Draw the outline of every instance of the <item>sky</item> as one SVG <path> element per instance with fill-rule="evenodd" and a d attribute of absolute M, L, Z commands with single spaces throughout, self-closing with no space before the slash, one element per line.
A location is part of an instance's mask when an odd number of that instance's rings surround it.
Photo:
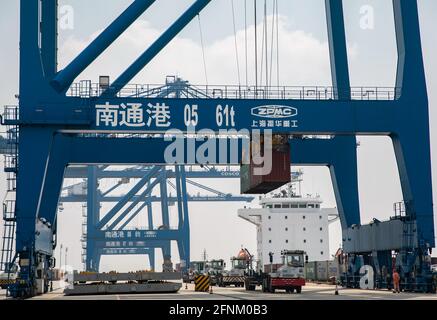
<path fill-rule="evenodd" d="M 234 25 L 231 0 L 213 0 L 198 18 L 194 19 L 132 82 L 137 83 L 163 83 L 166 75 L 177 75 L 195 84 L 246 84 L 245 25 L 244 0 L 234 0 L 236 33 L 234 38 Z M 298 86 L 331 85 L 324 0 L 279 0 L 279 61 L 276 60 L 276 49 L 272 50 L 272 83 L 276 86 L 278 64 L 280 85 Z M 351 79 L 352 86 L 394 86 L 397 60 L 391 0 L 345 0 L 344 4 Z M 393 203 L 402 200 L 393 148 L 389 139 L 382 137 L 359 137 L 360 146 L 358 150 L 361 217 L 364 224 L 373 218 L 386 219 L 393 213 Z M 255 227 L 237 217 L 237 211 L 244 203 L 212 204 L 190 204 L 192 260 L 199 259 L 205 248 L 210 258 L 222 257 L 227 260 L 243 245 L 256 252 Z M 85 71 L 77 79 L 97 81 L 99 75 L 109 75 L 113 80 L 168 27 L 190 4 L 193 0 L 157 0 L 155 4 Z M 131 1 L 79 0 L 60 0 L 60 22 L 64 24 L 59 33 L 59 69 L 63 67 L 94 39 Z M 19 0 L 3 0 L 0 6 L 0 70 L 0 104 L 17 104 L 14 96 L 18 91 Z M 437 134 L 436 119 L 437 91 L 433 90 L 437 85 L 437 46 L 435 38 L 437 15 L 437 2 L 433 0 L 418 0 L 420 13 L 422 38 L 430 102 L 430 114 L 433 161 L 437 156 Z M 69 261 L 75 269 L 81 267 L 79 242 L 82 219 L 80 205 L 65 204 L 59 219 L 59 242 L 69 247 Z M 304 194 L 321 194 L 325 207 L 335 207 L 335 202 L 328 170 L 324 168 L 305 168 Z M 254 26 L 253 1 L 247 1 L 248 48 L 247 57 L 248 83 L 254 84 Z M 116 257 L 105 257 L 102 261 L 102 270 L 135 270 L 144 265 L 145 257 L 129 257 L 123 260 Z M 221 190 L 238 194 L 238 181 L 214 180 L 206 183 Z M 330 227 L 331 253 L 335 252 L 341 241 L 339 222 Z M 374 19 L 372 28 L 363 28 L 363 10 L 373 8 Z M 263 1 L 259 0 L 258 31 L 261 39 Z M 272 22 L 271 12 L 272 1 L 268 0 L 269 11 L 268 24 Z M 433 164 L 433 181 L 437 181 L 437 167 Z M 237 44 L 239 69 L 237 65 L 235 40 Z M 177 250 L 173 250 L 173 256 L 177 258 Z M 3 183 L 0 193 L 5 193 Z"/>

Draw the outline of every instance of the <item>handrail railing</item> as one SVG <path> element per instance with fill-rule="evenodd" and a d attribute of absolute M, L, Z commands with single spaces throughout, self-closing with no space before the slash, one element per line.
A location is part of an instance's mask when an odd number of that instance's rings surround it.
<path fill-rule="evenodd" d="M 2 117 L 3 120 L 19 120 L 19 107 L 15 105 L 6 105 L 8 106 L 4 106 Z"/>
<path fill-rule="evenodd" d="M 225 85 L 165 85 L 143 84 L 129 84 L 119 90 L 117 97 L 130 98 L 186 98 L 209 99 L 246 99 L 309 100 L 332 100 L 337 97 L 338 88 L 327 86 L 275 86 L 265 87 Z M 352 100 L 394 100 L 400 94 L 400 88 L 390 87 L 352 87 L 350 90 Z M 74 97 L 89 98 L 102 96 L 107 89 L 89 81 L 83 81 L 72 85 L 68 91 L 67 96 Z M 340 96 L 339 100 L 346 100 Z"/>

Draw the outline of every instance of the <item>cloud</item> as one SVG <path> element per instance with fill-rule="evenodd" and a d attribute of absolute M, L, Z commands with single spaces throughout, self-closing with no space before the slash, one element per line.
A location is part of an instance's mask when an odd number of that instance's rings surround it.
<path fill-rule="evenodd" d="M 280 16 L 279 23 L 280 42 L 279 58 L 281 85 L 331 85 L 330 77 L 329 54 L 327 42 L 321 41 L 309 33 L 299 30 L 290 30 L 288 18 Z M 195 84 L 205 84 L 205 79 L 200 34 L 198 41 L 182 37 L 177 37 L 134 79 L 132 83 L 163 83 L 166 75 L 178 75 Z M 82 74 L 78 78 L 96 81 L 101 74 L 110 75 L 113 80 L 139 56 L 161 33 L 145 20 L 138 20 Z M 210 84 L 238 84 L 238 76 L 236 59 L 234 34 L 205 46 L 206 68 Z M 90 41 L 96 37 L 97 33 L 92 35 L 87 39 L 79 39 L 74 36 L 67 38 L 60 48 L 60 66 L 64 66 L 76 56 Z M 247 31 L 248 35 L 247 44 L 249 49 L 247 53 L 249 82 L 254 85 L 255 61 L 254 53 L 255 41 L 255 26 L 250 26 Z M 238 46 L 241 81 L 245 83 L 245 30 L 239 30 L 236 35 Z M 276 43 L 274 52 L 269 50 L 269 66 L 272 53 L 273 57 L 272 62 L 273 70 L 272 79 L 276 79 Z M 262 37 L 262 24 L 258 28 L 258 43 L 259 47 L 258 64 L 264 54 L 261 49 Z M 260 66 L 259 72 L 264 72 L 263 79 L 265 84 L 265 63 L 262 70 Z M 271 30 L 269 30 L 269 48 L 271 37 Z M 350 52 L 354 55 L 355 49 L 351 47 Z M 272 16 L 268 20 L 272 26 Z"/>

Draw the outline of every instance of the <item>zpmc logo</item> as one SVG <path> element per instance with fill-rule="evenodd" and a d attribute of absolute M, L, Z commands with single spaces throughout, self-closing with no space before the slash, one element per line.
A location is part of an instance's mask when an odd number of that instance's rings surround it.
<path fill-rule="evenodd" d="M 269 106 L 261 106 L 253 108 L 251 112 L 253 116 L 264 118 L 279 119 L 290 118 L 295 116 L 298 114 L 298 110 L 295 108 L 287 106 L 271 105 L 267 105 Z"/>

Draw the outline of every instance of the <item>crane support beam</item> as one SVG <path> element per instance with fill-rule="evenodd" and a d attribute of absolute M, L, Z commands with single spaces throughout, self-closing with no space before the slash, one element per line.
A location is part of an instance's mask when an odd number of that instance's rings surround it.
<path fill-rule="evenodd" d="M 435 241 L 433 206 L 432 170 L 431 163 L 429 105 L 424 64 L 422 50 L 419 15 L 417 1 L 411 1 L 393 0 L 398 51 L 397 85 L 401 85 L 402 91 L 397 93 L 403 107 L 397 109 L 396 120 L 403 122 L 398 131 L 391 135 L 398 167 L 401 184 L 407 215 L 416 219 L 420 237 L 423 241 L 424 246 L 434 247 Z"/>
<path fill-rule="evenodd" d="M 108 195 L 109 194 L 114 191 L 122 185 L 124 183 L 119 182 L 118 183 L 111 187 L 109 189 L 102 193 L 102 197 L 104 197 Z"/>
<path fill-rule="evenodd" d="M 85 49 L 71 62 L 61 71 L 59 72 L 51 82 L 56 91 L 61 92 L 65 91 L 73 82 L 75 78 L 81 74 L 95 59 L 99 56 L 134 22 L 157 0 L 136 0 L 116 19 Z"/>
<path fill-rule="evenodd" d="M 353 225 L 359 225 L 361 221 L 360 216 L 360 212 L 358 186 L 357 153 L 356 151 L 357 141 L 355 136 L 344 136 L 342 137 L 337 137 L 337 143 L 343 145 L 336 154 L 331 155 L 337 158 L 328 165 L 330 172 L 339 215 L 341 219 L 342 230 L 346 230 Z M 344 19 L 343 0 L 325 0 L 326 13 L 327 19 L 328 39 L 330 50 L 330 60 L 332 84 L 334 88 L 334 99 L 338 101 L 352 99 L 348 60 L 347 44 Z M 308 150 L 301 150 L 297 154 L 305 154 Z M 297 145 L 297 149 L 301 146 Z"/>
<path fill-rule="evenodd" d="M 396 81 L 396 87 L 403 89 L 397 92 L 397 98 L 401 98 L 416 99 L 420 98 L 427 101 L 427 88 L 422 50 L 422 45 L 418 7 L 416 1 L 412 1 L 411 4 L 407 4 L 403 1 L 399 0 L 394 0 L 393 3 L 395 19 L 396 35 L 398 57 L 398 61 Z"/>
<path fill-rule="evenodd" d="M 327 16 L 328 34 L 328 39 L 330 50 L 330 59 L 333 87 L 337 89 L 334 91 L 334 99 L 339 100 L 350 100 L 351 98 L 349 74 L 347 49 L 345 27 L 344 23 L 343 0 L 325 0 L 325 4 Z"/>
<path fill-rule="evenodd" d="M 178 166 L 175 166 L 176 184 L 177 203 L 178 209 L 178 226 L 180 229 L 182 228 L 184 223 L 183 220 L 183 215 L 182 196 L 181 185 L 180 172 L 182 167 Z"/>
<path fill-rule="evenodd" d="M 170 41 L 176 37 L 188 24 L 194 18 L 212 1 L 210 0 L 196 0 L 196 2 L 191 6 L 167 29 L 144 53 L 125 71 L 120 75 L 103 95 L 108 96 L 114 96 L 134 78 L 162 49 L 166 47 Z"/>
<path fill-rule="evenodd" d="M 125 219 L 128 214 L 132 212 L 133 209 L 137 206 L 141 199 L 144 199 L 146 195 L 148 195 L 156 185 L 162 181 L 163 173 L 166 171 L 162 171 L 157 178 L 150 182 L 145 189 L 139 196 L 134 199 L 131 196 L 130 199 L 133 202 L 120 214 L 119 214 L 117 218 L 108 226 L 107 230 L 112 230 L 124 219 Z M 117 203 L 124 203 L 124 205 L 128 202 L 126 198 L 126 197 Z"/>
<path fill-rule="evenodd" d="M 24 102 L 27 98 L 30 101 L 34 101 L 34 94 L 35 84 L 40 84 L 39 90 L 40 94 L 47 87 L 47 82 L 44 78 L 44 74 L 41 62 L 41 54 L 39 45 L 40 37 L 39 27 L 40 25 L 40 0 L 20 0 L 20 83 L 20 100 Z"/>
<path fill-rule="evenodd" d="M 207 171 L 197 170 L 187 171 L 187 178 L 195 179 L 216 178 L 240 178 L 240 170 L 217 169 L 219 170 L 211 170 Z M 130 179 L 137 178 L 142 178 L 150 169 L 129 169 L 123 170 L 100 170 L 98 175 L 100 179 L 117 178 L 126 178 Z M 86 166 L 76 166 L 67 168 L 64 178 L 68 179 L 87 178 L 87 170 Z M 175 171 L 169 171 L 168 174 L 171 179 L 175 178 Z"/>
<path fill-rule="evenodd" d="M 182 269 L 186 270 L 189 268 L 190 258 L 190 227 L 189 218 L 188 203 L 186 197 L 188 193 L 187 191 L 186 178 L 186 174 L 185 169 L 182 165 L 179 171 L 180 185 L 181 189 L 180 190 L 180 196 L 182 204 L 182 222 L 180 219 L 179 224 L 183 223 L 180 229 L 181 231 L 182 229 L 181 240 L 177 242 L 179 254 L 181 258 L 181 264 L 185 267 Z"/>
<path fill-rule="evenodd" d="M 149 255 L 149 256 L 154 254 L 154 249 L 156 248 L 128 248 L 130 247 L 124 248 L 114 248 L 108 247 L 110 248 L 103 248 L 101 249 L 102 251 L 101 255 L 112 255 L 110 256 L 117 255 Z M 155 264 L 150 264 L 151 266 Z"/>
<path fill-rule="evenodd" d="M 99 249 L 95 245 L 94 241 L 88 237 L 88 231 L 91 235 L 94 229 L 100 218 L 100 195 L 96 192 L 88 192 L 86 204 L 87 216 L 86 222 L 87 226 L 86 243 L 86 271 L 92 271 L 97 272 L 98 270 L 100 259 L 98 255 Z M 98 190 L 98 184 L 97 171 L 98 171 L 96 166 L 88 166 L 88 173 L 87 186 L 88 190 Z"/>
<path fill-rule="evenodd" d="M 143 188 L 146 183 L 156 176 L 161 169 L 160 167 L 154 167 L 150 172 L 139 181 L 134 188 L 131 189 L 126 195 L 124 199 L 116 204 L 97 224 L 96 227 L 99 229 L 101 229 L 114 218 L 119 211 L 127 204 L 129 200 Z"/>
<path fill-rule="evenodd" d="M 244 196 L 215 196 L 203 195 L 197 196 L 191 195 L 187 195 L 187 201 L 190 202 L 245 202 L 250 203 L 255 199 L 254 197 Z M 58 202 L 65 203 L 82 203 L 86 202 L 86 195 L 72 195 L 70 196 L 61 196 Z M 163 198 L 156 196 L 144 198 L 142 199 L 140 195 L 132 197 L 129 202 L 133 202 L 138 201 L 142 203 L 144 201 L 152 203 L 157 202 L 161 202 Z M 112 196 L 100 198 L 100 203 L 115 203 L 120 201 L 124 198 L 124 194 L 123 196 Z M 169 202 L 175 202 L 178 200 L 175 196 L 167 198 Z"/>
<path fill-rule="evenodd" d="M 58 13 L 57 15 L 58 7 L 58 0 L 41 0 L 42 8 L 41 35 L 41 56 L 43 65 L 44 75 L 46 79 L 50 79 L 56 74 L 58 65 L 58 57 L 57 53 L 58 47 Z"/>
<path fill-rule="evenodd" d="M 208 99 L 190 98 L 184 99 L 132 98 L 99 98 L 90 100 L 90 105 L 84 107 L 82 99 L 78 98 L 67 97 L 62 100 L 63 106 L 62 110 L 51 104 L 43 104 L 24 110 L 20 110 L 20 124 L 27 125 L 43 125 L 57 127 L 64 127 L 63 131 L 68 133 L 95 132 L 103 133 L 108 132 L 140 133 L 155 132 L 165 133 L 170 129 L 184 132 L 188 131 L 184 118 L 184 110 L 187 105 L 198 105 L 198 124 L 197 128 L 210 130 L 217 133 L 221 130 L 251 130 L 258 129 L 262 130 L 271 129 L 273 133 L 315 135 L 388 135 L 399 131 L 398 110 L 405 104 L 398 100 L 359 100 L 345 101 L 341 100 L 289 99 L 281 100 L 259 99 Z M 144 116 L 143 122 L 131 126 L 120 121 L 121 104 L 141 105 L 141 109 Z M 267 120 L 262 113 L 275 111 L 264 107 L 271 106 L 273 101 L 275 105 L 280 106 L 291 115 L 281 121 L 265 127 L 261 125 L 262 121 Z M 226 106 L 234 111 L 234 126 L 230 122 L 217 121 L 217 112 L 225 113 Z M 149 121 L 149 114 L 153 115 L 158 111 L 169 117 L 165 123 Z M 117 113 L 117 117 L 110 121 L 105 119 L 101 115 Z M 364 88 L 361 95 L 366 96 Z"/>
<path fill-rule="evenodd" d="M 158 248 L 159 249 L 167 245 L 168 240 L 178 240 L 178 235 L 176 231 L 162 233 L 153 231 L 147 231 L 155 236 L 160 238 L 164 233 L 166 239 L 159 240 L 155 239 L 155 240 L 141 236 L 139 237 L 130 238 L 126 237 L 120 238 L 119 237 L 115 238 L 99 234 L 94 240 L 97 248 L 102 249 L 120 249 L 124 248 L 129 249 L 154 248 Z M 127 234 L 126 230 L 122 231 Z M 133 234 L 136 231 L 132 231 Z"/>
<path fill-rule="evenodd" d="M 161 205 L 162 223 L 163 227 L 168 228 L 170 227 L 169 213 L 168 202 L 167 178 L 167 174 L 165 169 L 160 177 L 160 183 Z"/>
<path fill-rule="evenodd" d="M 120 227 L 120 229 L 124 229 L 145 207 L 150 205 L 151 203 L 148 201 L 143 201 L 139 207 L 132 213 Z M 148 223 L 149 221 L 149 228 L 151 223 L 153 226 L 153 220 L 152 220 L 149 215 Z M 150 212 L 148 206 L 148 213 Z"/>

